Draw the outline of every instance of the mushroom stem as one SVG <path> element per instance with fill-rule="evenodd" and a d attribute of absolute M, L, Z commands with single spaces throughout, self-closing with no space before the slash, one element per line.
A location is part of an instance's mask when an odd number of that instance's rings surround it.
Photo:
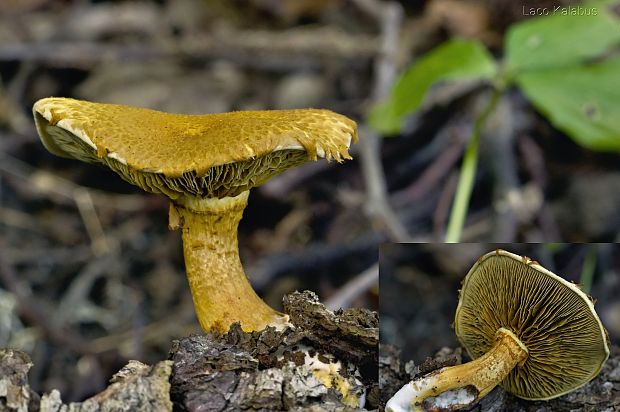
<path fill-rule="evenodd" d="M 238 224 L 247 204 L 248 190 L 235 197 L 215 198 L 208 199 L 185 197 L 176 200 L 171 204 L 169 228 L 173 229 L 182 228 L 182 235 L 186 272 L 192 295 L 196 313 L 201 326 L 206 331 L 214 329 L 225 333 L 233 322 L 239 321 L 244 331 L 260 330 L 268 326 L 282 328 L 288 324 L 288 316 L 276 311 L 266 304 L 254 291 L 245 274 L 239 257 L 237 235 Z"/>
<path fill-rule="evenodd" d="M 386 405 L 386 412 L 422 411 L 427 410 L 454 410 L 469 406 L 487 394 L 507 376 L 514 367 L 523 365 L 528 356 L 528 350 L 518 338 L 509 329 L 501 328 L 496 333 L 494 343 L 490 350 L 480 357 L 468 363 L 451 367 L 446 367 L 407 384 L 392 397 Z"/>

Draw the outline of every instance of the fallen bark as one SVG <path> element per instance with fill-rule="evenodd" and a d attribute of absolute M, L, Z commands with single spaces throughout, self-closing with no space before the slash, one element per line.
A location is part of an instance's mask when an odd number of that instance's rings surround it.
<path fill-rule="evenodd" d="M 612 346 L 610 356 L 602 370 L 597 377 L 587 384 L 563 396 L 547 401 L 526 401 L 504 391 L 502 387 L 498 386 L 485 397 L 466 411 L 486 412 L 503 411 L 525 412 L 530 411 L 545 412 L 549 411 L 560 412 L 620 411 L 620 347 Z M 428 358 L 418 366 L 411 361 L 401 362 L 398 349 L 390 345 L 381 345 L 379 364 L 380 371 L 381 403 L 382 409 L 390 397 L 405 384 L 413 379 L 440 368 L 462 363 L 461 348 L 454 349 L 444 348 L 432 358 Z"/>
<path fill-rule="evenodd" d="M 25 353 L 10 349 L 0 349 L 0 411 L 23 412 L 31 411 L 50 412 L 137 411 L 172 411 L 172 403 L 169 396 L 170 384 L 168 379 L 171 371 L 171 361 L 161 361 L 152 367 L 137 361 L 131 361 L 111 378 L 110 386 L 100 393 L 81 403 L 63 404 L 59 390 L 53 390 L 48 394 L 40 396 L 29 388 L 27 374 L 32 365 L 29 357 Z"/>
<path fill-rule="evenodd" d="M 60 392 L 54 390 L 41 396 L 29 388 L 27 375 L 32 363 L 25 353 L 9 349 L 0 349 L 0 411 L 17 412 L 154 411 L 363 411 L 377 408 L 379 396 L 378 385 L 378 315 L 363 308 L 332 312 L 325 309 L 312 292 L 290 294 L 285 298 L 284 305 L 294 327 L 281 331 L 271 328 L 258 332 L 244 333 L 236 323 L 226 334 L 211 333 L 190 336 L 174 342 L 168 360 L 149 366 L 132 360 L 112 378 L 107 389 L 83 402 L 63 404 Z"/>
<path fill-rule="evenodd" d="M 235 324 L 225 336 L 213 333 L 183 339 L 174 345 L 171 355 L 174 364 L 172 378 L 172 398 L 178 410 L 255 410 L 271 411 L 294 410 L 358 411 L 376 408 L 378 398 L 377 366 L 378 356 L 378 314 L 362 309 L 352 309 L 334 312 L 327 311 L 312 292 L 289 294 L 284 301 L 284 306 L 295 328 L 279 332 L 272 328 L 259 332 L 245 333 Z"/>

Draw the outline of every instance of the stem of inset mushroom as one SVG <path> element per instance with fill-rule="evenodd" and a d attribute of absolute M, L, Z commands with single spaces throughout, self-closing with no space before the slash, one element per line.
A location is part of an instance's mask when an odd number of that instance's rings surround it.
<path fill-rule="evenodd" d="M 238 224 L 246 207 L 249 192 L 245 191 L 235 197 L 201 199 L 185 197 L 174 201 L 170 208 L 170 221 L 169 225 L 171 229 L 182 228 L 182 236 L 186 271 L 198 319 L 204 331 L 214 329 L 225 333 L 233 322 L 239 321 L 244 331 L 261 330 L 268 326 L 283 328 L 288 324 L 288 316 L 280 313 L 271 308 L 255 293 L 244 272 L 239 256 L 237 236 Z"/>
<path fill-rule="evenodd" d="M 409 383 L 402 388 L 386 403 L 386 412 L 397 412 L 435 410 L 454 410 L 469 406 L 487 394 L 506 377 L 514 367 L 523 365 L 528 356 L 528 350 L 518 338 L 508 329 L 500 328 L 495 335 L 495 343 L 487 353 L 469 363 L 441 369 Z"/>

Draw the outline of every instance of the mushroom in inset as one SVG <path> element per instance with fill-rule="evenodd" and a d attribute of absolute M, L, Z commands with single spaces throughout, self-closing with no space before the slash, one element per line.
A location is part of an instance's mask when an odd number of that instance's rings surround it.
<path fill-rule="evenodd" d="M 587 383 L 599 373 L 609 354 L 607 334 L 596 313 L 591 299 L 576 286 L 540 266 L 536 261 L 501 250 L 485 254 L 477 261 L 464 279 L 454 323 L 456 333 L 460 341 L 474 360 L 465 364 L 440 369 L 407 384 L 388 401 L 385 411 L 394 412 L 425 410 L 453 410 L 469 406 L 487 394 L 499 383 L 508 392 L 526 400 L 548 400 L 565 394 Z"/>
<path fill-rule="evenodd" d="M 268 325 L 283 327 L 288 323 L 288 317 L 272 309 L 257 296 L 244 273 L 239 257 L 237 239 L 237 228 L 248 199 L 249 189 L 262 184 L 270 178 L 286 169 L 319 157 L 340 162 L 350 158 L 348 148 L 357 138 L 356 123 L 345 116 L 327 110 L 309 109 L 270 111 L 251 111 L 204 115 L 172 114 L 128 106 L 96 103 L 66 98 L 44 98 L 35 103 L 33 110 L 37 130 L 45 147 L 54 154 L 91 163 L 100 163 L 115 171 L 125 180 L 151 193 L 162 193 L 171 199 L 169 226 L 173 229 L 181 228 L 187 275 L 198 319 L 203 329 L 226 331 L 231 323 L 239 321 L 245 331 L 262 329 Z"/>

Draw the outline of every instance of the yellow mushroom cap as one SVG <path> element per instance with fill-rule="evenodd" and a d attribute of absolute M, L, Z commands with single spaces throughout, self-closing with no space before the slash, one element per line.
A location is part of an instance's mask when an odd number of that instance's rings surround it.
<path fill-rule="evenodd" d="M 54 154 L 93 163 L 103 163 L 118 173 L 126 180 L 150 192 L 164 193 L 174 199 L 184 194 L 204 197 L 217 197 L 234 196 L 245 190 L 261 184 L 282 170 L 319 157 L 340 162 L 350 158 L 348 148 L 357 138 L 356 123 L 345 116 L 324 109 L 308 109 L 261 111 L 247 111 L 202 115 L 171 114 L 148 109 L 121 105 L 95 103 L 67 98 L 50 97 L 37 101 L 33 108 L 37 130 L 45 147 Z"/>
<path fill-rule="evenodd" d="M 494 335 L 500 327 L 507 328 L 516 335 L 527 348 L 529 354 L 523 365 L 515 367 L 502 382 L 504 389 L 522 398 L 532 400 L 546 400 L 565 394 L 583 385 L 595 377 L 600 371 L 609 354 L 607 334 L 594 309 L 592 301 L 573 284 L 547 270 L 531 259 L 513 254 L 503 250 L 497 250 L 481 257 L 467 274 L 462 287 L 455 318 L 455 328 L 457 336 L 472 358 L 478 358 L 488 351 L 494 342 Z"/>

